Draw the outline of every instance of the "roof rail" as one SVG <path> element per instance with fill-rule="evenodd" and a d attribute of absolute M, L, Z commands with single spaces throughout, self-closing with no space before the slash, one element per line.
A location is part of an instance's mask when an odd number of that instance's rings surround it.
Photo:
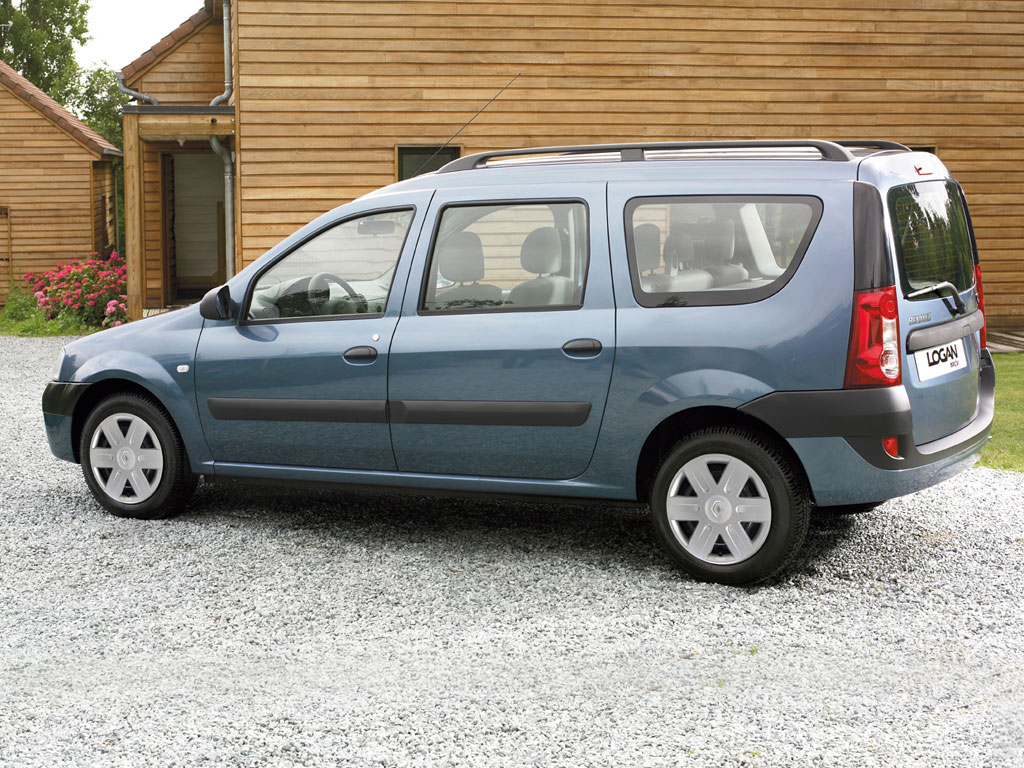
<path fill-rule="evenodd" d="M 768 149 L 801 147 L 818 149 L 824 160 L 842 162 L 851 161 L 855 157 L 839 142 L 808 139 L 804 140 L 766 140 L 638 143 L 554 146 L 550 147 L 497 150 L 468 155 L 454 160 L 437 171 L 443 173 L 474 169 L 485 165 L 490 160 L 499 158 L 548 154 L 573 155 L 619 152 L 621 161 L 645 161 L 645 151 L 670 150 Z M 877 146 L 887 142 L 852 142 L 852 146 Z"/>
<path fill-rule="evenodd" d="M 909 147 L 897 142 L 885 140 L 838 140 L 833 142 L 843 147 L 855 147 L 873 148 L 887 150 L 912 151 Z"/>

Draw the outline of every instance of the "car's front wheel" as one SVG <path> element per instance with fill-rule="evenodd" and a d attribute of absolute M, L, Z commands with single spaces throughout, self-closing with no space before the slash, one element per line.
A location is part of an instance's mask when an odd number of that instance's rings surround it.
<path fill-rule="evenodd" d="M 82 433 L 80 445 L 80 458 L 87 484 L 99 503 L 116 516 L 144 519 L 159 519 L 181 513 L 194 491 L 196 479 L 190 469 L 181 439 L 173 423 L 154 400 L 139 394 L 120 394 L 103 399 L 87 417 Z"/>
<path fill-rule="evenodd" d="M 802 544 L 809 526 L 810 502 L 806 483 L 783 452 L 774 443 L 753 432 L 737 428 L 700 430 L 679 443 L 664 459 L 654 481 L 650 503 L 655 534 L 671 556 L 685 570 L 698 579 L 734 585 L 757 583 L 776 575 L 794 559 Z"/>

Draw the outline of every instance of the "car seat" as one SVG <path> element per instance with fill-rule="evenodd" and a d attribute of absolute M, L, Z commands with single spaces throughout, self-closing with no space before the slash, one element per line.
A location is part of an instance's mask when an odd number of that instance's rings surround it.
<path fill-rule="evenodd" d="M 574 280 L 562 275 L 554 274 L 561 268 L 562 254 L 562 241 L 556 229 L 552 227 L 542 227 L 532 231 L 525 239 L 521 248 L 520 261 L 524 269 L 539 276 L 511 288 L 509 300 L 513 306 L 534 307 L 573 305 L 579 301 L 575 297 L 577 287 Z"/>
<path fill-rule="evenodd" d="M 435 309 L 439 310 L 494 306 L 502 305 L 502 290 L 497 286 L 478 282 L 485 277 L 485 264 L 482 244 L 479 236 L 473 232 L 463 231 L 452 235 L 442 243 L 438 257 L 438 269 L 443 278 L 459 284 L 437 292 Z"/>

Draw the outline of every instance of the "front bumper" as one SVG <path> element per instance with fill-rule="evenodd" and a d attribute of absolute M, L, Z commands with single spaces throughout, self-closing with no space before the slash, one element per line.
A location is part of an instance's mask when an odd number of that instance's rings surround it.
<path fill-rule="evenodd" d="M 769 424 L 787 439 L 802 461 L 817 503 L 822 505 L 845 504 L 879 501 L 917 491 L 942 481 L 974 463 L 988 438 L 994 414 L 995 369 L 989 352 L 982 349 L 980 359 L 978 407 L 973 419 L 960 430 L 932 442 L 915 446 L 912 436 L 912 419 L 909 398 L 902 386 L 875 389 L 772 393 L 742 406 L 741 410 Z M 900 458 L 891 458 L 882 448 L 881 437 L 898 435 Z"/>
<path fill-rule="evenodd" d="M 78 462 L 73 439 L 73 420 L 75 409 L 79 401 L 90 385 L 82 383 L 62 382 L 50 381 L 42 394 L 42 407 L 46 434 L 52 453 L 58 458 L 74 462 Z"/>

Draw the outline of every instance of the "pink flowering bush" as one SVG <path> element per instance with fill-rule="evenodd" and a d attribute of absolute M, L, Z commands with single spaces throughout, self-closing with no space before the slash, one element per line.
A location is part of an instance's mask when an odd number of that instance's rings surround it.
<path fill-rule="evenodd" d="M 126 294 L 126 269 L 124 259 L 114 252 L 108 260 L 99 259 L 95 252 L 89 259 L 75 260 L 66 264 L 59 264 L 55 270 L 37 273 L 27 273 L 24 277 L 37 303 L 49 320 L 62 316 L 75 318 L 86 324 L 98 327 L 111 327 L 123 324 L 127 319 Z"/>

